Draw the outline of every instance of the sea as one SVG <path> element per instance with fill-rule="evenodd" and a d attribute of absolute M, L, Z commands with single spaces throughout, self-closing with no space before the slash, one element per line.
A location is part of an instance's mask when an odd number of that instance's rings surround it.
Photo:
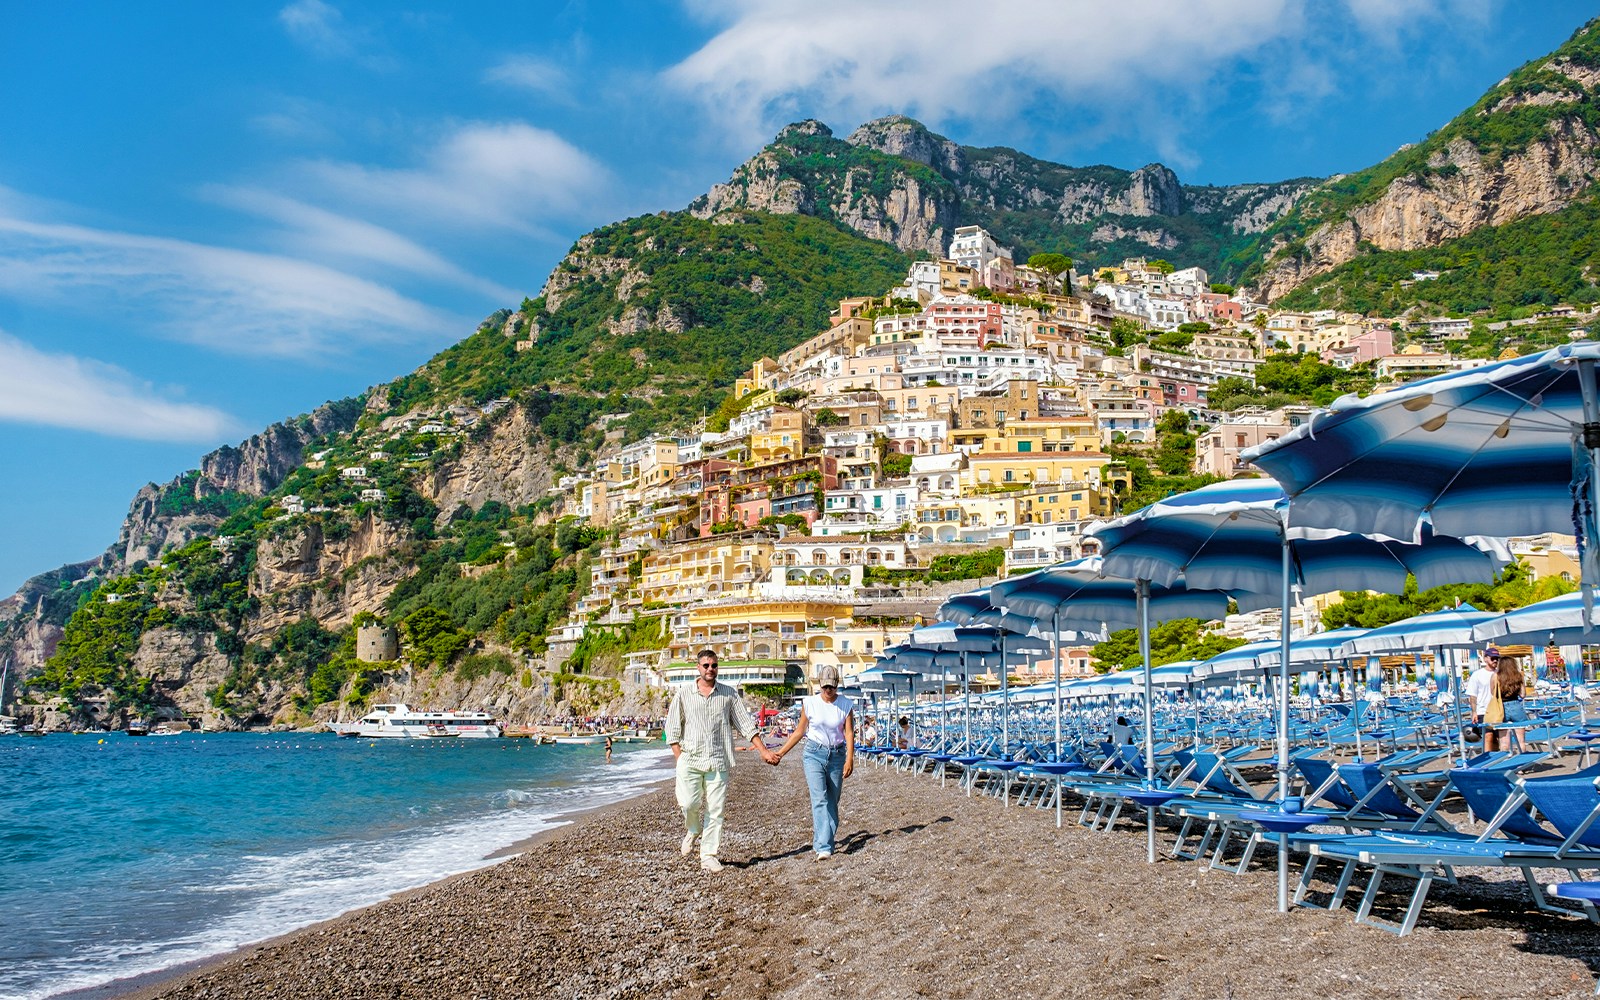
<path fill-rule="evenodd" d="M 653 783 L 670 776 L 670 754 L 661 743 L 617 744 L 609 765 L 600 746 L 535 745 L 530 739 L 354 739 L 318 734 L 195 733 L 159 737 L 106 734 L 0 738 L 0 999 L 30 1000 L 95 986 L 217 955 L 359 908 L 447 876 L 497 863 L 497 852 L 565 821 L 569 814 L 641 794 Z"/>

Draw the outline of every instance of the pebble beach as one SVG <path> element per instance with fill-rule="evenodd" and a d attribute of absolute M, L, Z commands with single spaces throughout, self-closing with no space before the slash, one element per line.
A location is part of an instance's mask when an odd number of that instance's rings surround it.
<path fill-rule="evenodd" d="M 682 829 L 668 782 L 632 800 L 587 813 L 525 845 L 510 859 L 172 975 L 79 993 L 122 1000 L 365 997 L 760 998 L 917 997 L 990 998 L 1130 996 L 1184 998 L 1316 997 L 1425 998 L 1591 996 L 1600 962 L 1600 937 L 1591 923 L 1538 913 L 1504 872 L 1461 872 L 1461 887 L 1436 884 L 1418 930 L 1403 939 L 1352 923 L 1353 902 L 1341 912 L 1275 911 L 1275 858 L 1264 849 L 1255 868 L 1238 876 L 1167 858 L 1148 866 L 1141 825 L 1098 835 L 1079 827 L 1070 811 L 1058 831 L 1051 813 L 961 794 L 953 783 L 864 764 L 845 784 L 839 856 L 817 863 L 810 853 L 809 805 L 799 767 L 769 768 L 742 753 L 729 798 L 722 873 L 707 873 L 677 852 Z"/>

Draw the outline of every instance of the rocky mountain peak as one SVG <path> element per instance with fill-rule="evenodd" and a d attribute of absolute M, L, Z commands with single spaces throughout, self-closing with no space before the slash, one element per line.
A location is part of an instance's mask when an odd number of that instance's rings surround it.
<path fill-rule="evenodd" d="M 830 127 L 817 119 L 806 119 L 799 122 L 791 123 L 779 131 L 773 140 L 774 144 L 780 144 L 797 138 L 815 136 L 831 138 L 834 134 Z"/>
<path fill-rule="evenodd" d="M 965 167 L 960 145 L 932 132 L 919 122 L 903 115 L 893 115 L 867 122 L 861 125 L 844 140 L 847 144 L 871 149 L 928 166 L 947 174 L 960 174 Z"/>

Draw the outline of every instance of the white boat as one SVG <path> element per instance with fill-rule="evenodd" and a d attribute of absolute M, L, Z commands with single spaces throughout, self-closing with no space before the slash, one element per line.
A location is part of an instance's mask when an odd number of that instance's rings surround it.
<path fill-rule="evenodd" d="M 469 738 L 496 738 L 502 735 L 501 728 L 492 716 L 484 712 L 453 711 L 449 712 L 431 712 L 414 710 L 404 703 L 376 705 L 358 721 L 347 723 L 330 723 L 329 727 L 340 736 L 360 738 L 416 738 L 446 736 Z"/>
<path fill-rule="evenodd" d="M 560 745 L 596 745 L 604 743 L 608 738 L 614 738 L 614 734 L 596 733 L 560 735 L 550 737 L 551 742 Z"/>

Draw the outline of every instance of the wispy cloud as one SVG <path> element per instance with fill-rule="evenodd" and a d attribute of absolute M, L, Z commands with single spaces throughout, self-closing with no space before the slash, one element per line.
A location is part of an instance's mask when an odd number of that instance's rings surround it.
<path fill-rule="evenodd" d="M 213 200 L 276 222 L 288 231 L 287 243 L 297 254 L 316 259 L 329 258 L 369 262 L 418 276 L 435 279 L 483 295 L 497 302 L 513 302 L 521 296 L 515 290 L 472 274 L 416 242 L 388 228 L 337 213 L 259 188 L 249 187 L 210 186 L 203 193 Z"/>
<path fill-rule="evenodd" d="M 391 70 L 396 63 L 391 56 L 381 51 L 377 38 L 369 28 L 351 23 L 338 8 L 322 0 L 295 0 L 278 11 L 278 21 L 288 35 L 296 44 L 321 57 L 333 59 L 349 59 L 371 70 Z"/>
<path fill-rule="evenodd" d="M 383 285 L 303 260 L 193 242 L 0 215 L 0 292 L 24 300 L 47 300 L 67 308 L 146 315 L 159 333 L 228 353 L 301 358 L 340 353 L 363 344 L 444 340 L 464 324 Z"/>
<path fill-rule="evenodd" d="M 299 44 L 323 55 L 341 56 L 353 53 L 355 46 L 348 27 L 340 10 L 321 0 L 296 0 L 278 11 L 278 20 L 290 37 Z"/>
<path fill-rule="evenodd" d="M 384 168 L 346 162 L 320 161 L 305 165 L 308 181 L 349 202 L 379 208 L 413 218 L 421 216 L 458 227 L 503 228 L 532 232 L 542 230 L 550 216 L 573 216 L 610 183 L 610 175 L 604 166 L 555 133 L 519 122 L 466 124 L 454 130 L 422 155 L 418 166 L 407 168 Z"/>
<path fill-rule="evenodd" d="M 178 442 L 212 442 L 238 433 L 238 422 L 214 407 L 172 401 L 151 385 L 114 366 L 68 354 L 45 353 L 0 330 L 0 420 L 82 430 L 122 438 Z"/>
<path fill-rule="evenodd" d="M 571 82 L 566 72 L 554 62 L 527 55 L 517 55 L 508 57 L 484 72 L 484 81 L 529 91 L 542 96 L 565 102 L 571 99 Z"/>

